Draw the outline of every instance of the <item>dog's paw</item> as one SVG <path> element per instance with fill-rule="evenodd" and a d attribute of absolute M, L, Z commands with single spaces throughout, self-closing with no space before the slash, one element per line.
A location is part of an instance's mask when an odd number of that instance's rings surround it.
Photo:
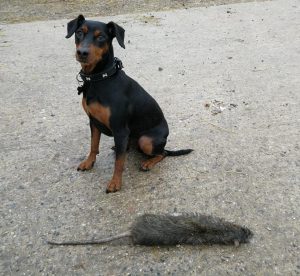
<path fill-rule="evenodd" d="M 108 185 L 106 191 L 106 193 L 113 193 L 119 191 L 121 189 L 121 185 L 122 183 L 121 179 L 112 179 Z"/>
<path fill-rule="evenodd" d="M 152 169 L 155 165 L 156 164 L 161 161 L 164 157 L 163 155 L 158 155 L 142 162 L 140 168 L 141 171 L 148 171 Z"/>
<path fill-rule="evenodd" d="M 80 164 L 77 168 L 77 171 L 83 171 L 92 169 L 94 165 L 95 161 L 94 159 L 89 158 L 85 160 L 81 163 Z"/>
<path fill-rule="evenodd" d="M 145 172 L 150 170 L 151 168 L 152 167 L 148 165 L 150 164 L 145 164 L 145 162 L 144 162 L 140 165 L 140 169 L 139 167 L 140 171 L 144 171 Z"/>
<path fill-rule="evenodd" d="M 140 168 L 141 171 L 149 171 L 153 168 L 156 163 L 154 163 L 152 159 L 148 159 L 150 160 L 146 160 L 141 163 Z"/>

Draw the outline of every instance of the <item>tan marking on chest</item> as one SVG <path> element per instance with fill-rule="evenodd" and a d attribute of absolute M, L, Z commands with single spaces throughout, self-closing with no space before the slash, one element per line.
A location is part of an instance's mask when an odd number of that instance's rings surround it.
<path fill-rule="evenodd" d="M 110 121 L 111 111 L 109 107 L 106 107 L 97 102 L 95 102 L 88 105 L 86 105 L 86 111 L 89 116 L 91 116 L 96 119 L 101 123 L 105 125 L 106 127 L 110 129 Z"/>

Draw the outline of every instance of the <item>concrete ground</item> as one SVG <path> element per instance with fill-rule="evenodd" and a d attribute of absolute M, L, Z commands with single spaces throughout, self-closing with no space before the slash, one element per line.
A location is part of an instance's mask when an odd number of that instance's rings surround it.
<path fill-rule="evenodd" d="M 94 168 L 88 172 L 77 172 L 76 167 L 89 151 L 89 133 L 88 120 L 80 105 L 81 97 L 77 95 L 75 77 L 80 68 L 74 58 L 74 40 L 64 40 L 67 20 L 28 23 L 0 26 L 0 92 L 1 186 L 0 275 L 253 275 L 296 275 L 300 273 L 300 214 L 299 161 L 300 19 L 300 3 L 295 0 L 280 0 L 268 2 L 235 4 L 205 8 L 195 8 L 164 12 L 123 15 L 100 19 L 106 22 L 112 20 L 126 28 L 126 51 L 115 45 L 116 55 L 123 60 L 126 72 L 140 82 L 160 103 L 171 128 L 167 149 L 194 148 L 194 152 L 187 156 L 166 159 L 148 173 L 137 170 L 143 157 L 134 151 L 130 152 L 127 160 L 122 190 L 114 194 L 105 194 L 105 188 L 112 175 L 114 155 L 111 149 L 112 138 L 102 137 L 100 153 Z M 146 212 L 197 212 L 211 214 L 248 226 L 256 234 L 250 243 L 239 247 L 219 246 L 135 247 L 127 243 L 77 247 L 51 247 L 46 244 L 47 238 L 54 240 L 96 238 L 125 231 L 137 215 Z"/>

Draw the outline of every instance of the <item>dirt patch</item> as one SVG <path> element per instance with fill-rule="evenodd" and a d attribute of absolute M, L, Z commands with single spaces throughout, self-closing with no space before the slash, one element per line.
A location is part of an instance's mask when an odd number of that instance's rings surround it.
<path fill-rule="evenodd" d="M 83 13 L 87 16 L 104 16 L 137 12 L 144 12 L 193 7 L 217 5 L 242 2 L 253 2 L 253 0 L 203 0 L 199 1 L 195 0 L 169 0 L 165 1 L 155 0 L 150 1 L 128 0 L 121 1 L 113 0 L 100 1 L 96 0 L 54 0 L 50 1 L 42 0 L 31 0 L 27 1 L 19 0 L 2 0 L 0 3 L 0 23 L 12 23 L 27 22 L 41 20 L 50 20 L 66 18 L 71 18 L 78 15 L 79 13 Z"/>

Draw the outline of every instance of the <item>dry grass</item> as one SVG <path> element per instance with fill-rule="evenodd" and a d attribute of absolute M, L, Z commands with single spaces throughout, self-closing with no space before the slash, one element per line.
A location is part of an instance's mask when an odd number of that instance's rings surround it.
<path fill-rule="evenodd" d="M 253 0 L 183 0 L 168 0 L 164 1 L 158 0 L 142 0 L 122 0 L 124 1 L 110 0 L 103 1 L 95 0 L 53 0 L 49 1 L 45 0 L 0 0 L 0 23 L 10 23 L 27 22 L 41 20 L 49 20 L 65 18 L 72 18 L 76 16 L 80 13 L 84 13 L 87 16 L 104 16 L 129 13 L 138 12 L 145 12 L 162 10 L 184 8 L 191 7 L 217 5 L 239 2 L 244 2 L 255 1 Z"/>

